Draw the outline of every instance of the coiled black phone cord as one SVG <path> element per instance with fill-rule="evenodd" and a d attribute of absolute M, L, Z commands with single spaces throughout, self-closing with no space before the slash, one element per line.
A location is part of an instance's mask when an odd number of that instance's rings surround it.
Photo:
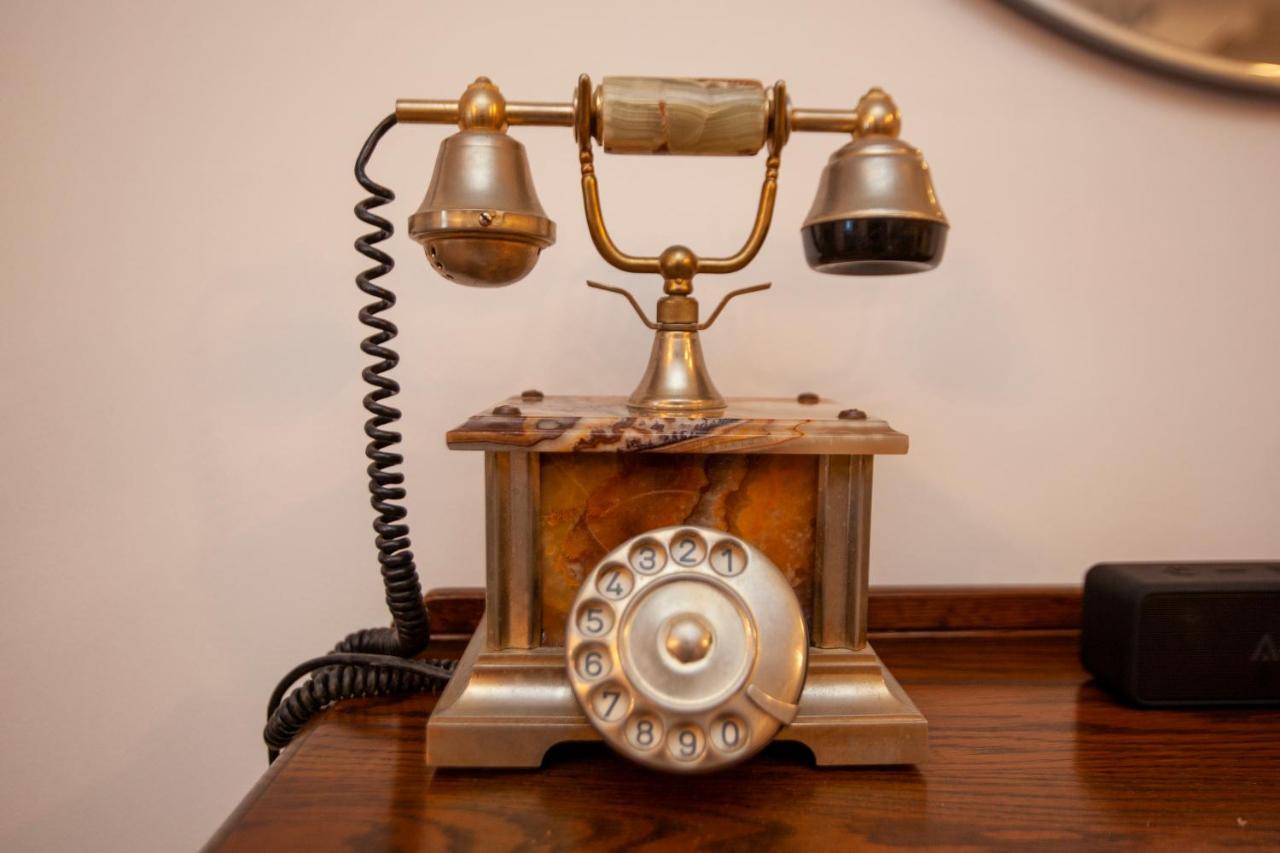
<path fill-rule="evenodd" d="M 402 439 L 401 433 L 387 428 L 401 418 L 400 410 L 384 402 L 399 393 L 400 385 L 386 374 L 399 363 L 399 354 L 387 344 L 399 334 L 396 325 L 381 315 L 396 303 L 394 292 L 373 282 L 394 269 L 394 258 L 375 246 L 394 234 L 392 223 L 371 211 L 394 200 L 394 192 L 370 179 L 364 169 L 381 139 L 398 121 L 393 113 L 376 126 L 357 155 L 354 172 L 358 183 L 371 195 L 355 205 L 356 218 L 377 229 L 356 239 L 355 249 L 378 264 L 356 275 L 356 287 L 376 300 L 359 310 L 359 321 L 375 331 L 361 342 L 361 351 L 378 360 L 363 369 L 361 378 L 374 388 L 363 397 L 363 407 L 371 414 L 365 425 L 371 504 L 377 513 L 373 523 L 377 552 L 393 626 L 364 629 L 345 636 L 330 654 L 302 663 L 282 679 L 271 696 L 264 736 L 271 762 L 313 716 L 331 703 L 348 698 L 395 695 L 438 688 L 451 676 L 455 661 L 414 659 L 430 642 L 430 622 L 410 544 L 407 511 L 399 502 L 406 497 L 403 472 L 392 470 L 404 462 L 401 454 L 388 450 Z M 289 686 L 307 674 L 312 674 L 306 683 L 286 696 Z"/>

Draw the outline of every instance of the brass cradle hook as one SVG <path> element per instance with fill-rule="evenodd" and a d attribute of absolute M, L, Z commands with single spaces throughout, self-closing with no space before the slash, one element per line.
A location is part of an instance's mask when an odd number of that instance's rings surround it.
<path fill-rule="evenodd" d="M 758 253 L 768 233 L 775 206 L 781 150 L 789 136 L 789 114 L 785 83 L 779 80 L 767 93 L 768 145 L 765 174 L 752 231 L 736 254 L 719 258 L 701 258 L 688 247 L 673 244 L 656 257 L 630 255 L 617 248 L 604 223 L 591 139 L 599 134 L 599 90 L 593 91 L 589 75 L 580 75 L 574 101 L 574 135 L 578 143 L 585 216 L 593 243 L 605 261 L 625 272 L 661 274 L 664 294 L 658 301 L 656 322 L 648 318 L 633 294 L 622 288 L 589 281 L 587 286 L 625 296 L 645 326 L 656 332 L 646 372 L 628 400 L 629 407 L 641 411 L 701 413 L 723 409 L 726 402 L 710 380 L 697 333 L 709 329 L 732 298 L 772 287 L 767 283 L 734 290 L 725 295 L 705 322 L 699 322 L 698 301 L 692 296 L 694 276 L 699 273 L 723 274 L 741 271 Z"/>
<path fill-rule="evenodd" d="M 659 330 L 665 325 L 676 325 L 674 324 L 660 324 L 649 319 L 633 294 L 623 288 L 612 286 L 588 280 L 587 285 L 592 288 L 618 294 L 626 298 L 643 324 L 651 330 Z M 722 298 L 707 320 L 697 324 L 693 327 L 698 331 L 703 331 L 710 328 L 731 299 L 741 295 L 771 289 L 771 283 L 764 283 L 731 291 Z"/>

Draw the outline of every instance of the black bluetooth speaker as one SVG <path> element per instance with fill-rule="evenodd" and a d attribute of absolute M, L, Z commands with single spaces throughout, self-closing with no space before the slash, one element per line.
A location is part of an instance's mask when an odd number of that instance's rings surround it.
<path fill-rule="evenodd" d="M 1083 603 L 1081 649 L 1083 665 L 1106 687 L 1132 703 L 1143 706 L 1280 704 L 1280 562 L 1184 563 L 1117 563 L 1096 565 L 1086 574 Z"/>

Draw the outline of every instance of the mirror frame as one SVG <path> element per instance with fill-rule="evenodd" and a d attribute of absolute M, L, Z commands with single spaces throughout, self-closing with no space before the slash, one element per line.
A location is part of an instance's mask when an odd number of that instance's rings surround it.
<path fill-rule="evenodd" d="M 1069 0 L 1002 0 L 1005 4 L 1071 38 L 1108 54 L 1183 78 L 1205 83 L 1280 97 L 1280 63 L 1262 61 L 1252 62 L 1211 55 L 1135 32 Z"/>

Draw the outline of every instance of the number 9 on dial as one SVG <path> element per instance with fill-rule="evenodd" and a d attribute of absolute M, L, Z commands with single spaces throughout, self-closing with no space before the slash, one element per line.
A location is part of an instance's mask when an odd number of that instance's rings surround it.
<path fill-rule="evenodd" d="M 686 724 L 673 729 L 669 737 L 667 747 L 668 753 L 678 761 L 686 762 L 693 761 L 701 756 L 705 747 L 705 739 L 702 731 L 696 725 Z"/>

